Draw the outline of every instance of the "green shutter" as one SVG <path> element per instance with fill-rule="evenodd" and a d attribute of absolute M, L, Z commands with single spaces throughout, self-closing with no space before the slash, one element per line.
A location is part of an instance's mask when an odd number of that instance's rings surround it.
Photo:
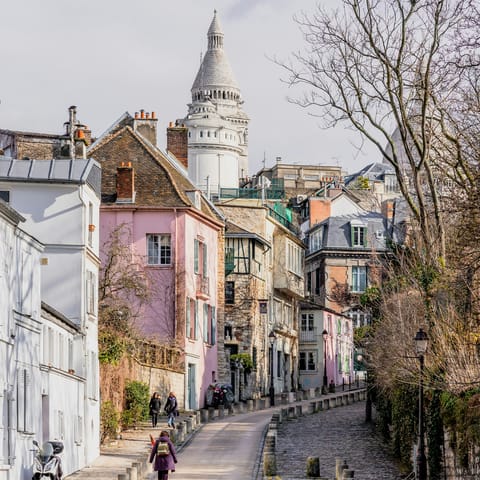
<path fill-rule="evenodd" d="M 353 248 L 354 244 L 354 228 L 355 227 L 351 226 L 351 245 Z"/>
<path fill-rule="evenodd" d="M 208 332 L 209 328 L 208 321 L 208 304 L 204 303 L 203 308 L 203 339 L 205 343 L 208 343 Z"/>
<path fill-rule="evenodd" d="M 367 229 L 366 227 L 362 229 L 363 231 L 363 246 L 366 247 L 367 245 Z"/>

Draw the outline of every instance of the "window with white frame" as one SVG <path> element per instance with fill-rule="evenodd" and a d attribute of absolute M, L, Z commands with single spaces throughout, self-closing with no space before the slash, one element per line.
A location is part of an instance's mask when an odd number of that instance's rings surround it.
<path fill-rule="evenodd" d="M 351 288 L 352 292 L 357 293 L 365 292 L 367 285 L 367 266 L 353 266 L 351 271 L 352 275 L 352 279 Z"/>
<path fill-rule="evenodd" d="M 317 251 L 321 249 L 322 243 L 322 229 L 320 228 L 310 234 L 309 239 L 309 251 L 312 253 Z"/>
<path fill-rule="evenodd" d="M 91 271 L 87 271 L 87 313 L 92 315 L 96 314 L 97 290 L 97 279 L 95 273 Z"/>
<path fill-rule="evenodd" d="M 362 223 L 355 222 L 351 222 L 351 241 L 352 247 L 367 247 L 367 226 Z"/>
<path fill-rule="evenodd" d="M 317 351 L 300 351 L 299 354 L 299 371 L 317 371 Z"/>
<path fill-rule="evenodd" d="M 314 314 L 310 313 L 308 314 L 302 314 L 301 317 L 301 331 L 313 331 L 314 329 Z"/>
<path fill-rule="evenodd" d="M 147 234 L 147 265 L 171 265 L 171 236 L 168 234 Z"/>
<path fill-rule="evenodd" d="M 288 270 L 295 274 L 299 276 L 303 276 L 303 249 L 298 246 L 292 242 L 287 241 L 286 246 L 286 266 Z"/>
<path fill-rule="evenodd" d="M 32 410 L 33 406 L 32 401 L 33 397 L 31 392 L 32 376 L 30 369 L 24 368 L 20 368 L 17 372 L 17 393 L 16 397 L 17 411 L 17 431 L 25 433 L 33 433 L 33 421 Z"/>
<path fill-rule="evenodd" d="M 194 272 L 204 277 L 208 277 L 208 262 L 207 245 L 202 241 L 198 239 L 194 239 Z"/>

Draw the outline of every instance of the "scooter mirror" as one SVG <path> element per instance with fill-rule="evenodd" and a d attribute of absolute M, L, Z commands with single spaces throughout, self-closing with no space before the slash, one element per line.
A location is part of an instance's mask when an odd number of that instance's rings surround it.
<path fill-rule="evenodd" d="M 33 440 L 33 444 L 38 447 L 39 445 L 37 441 L 35 440 Z"/>

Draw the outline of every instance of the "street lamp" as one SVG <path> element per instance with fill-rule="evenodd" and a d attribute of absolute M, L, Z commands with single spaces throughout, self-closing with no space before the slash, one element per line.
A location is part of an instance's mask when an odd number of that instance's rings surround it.
<path fill-rule="evenodd" d="M 417 470 L 417 480 L 427 480 L 427 468 L 425 452 L 424 433 L 424 427 L 423 382 L 424 356 L 427 350 L 428 338 L 427 334 L 421 327 L 414 338 L 415 342 L 416 353 L 419 359 L 420 363 L 419 397 L 419 435 L 418 448 L 416 460 Z"/>
<path fill-rule="evenodd" d="M 274 354 L 273 349 L 276 338 L 275 332 L 272 330 L 269 334 L 268 336 L 270 344 L 270 386 L 269 390 L 270 402 L 270 406 L 274 406 L 275 405 L 275 401 L 274 394 L 275 396 L 274 383 L 274 371 L 273 373 L 274 366 L 273 362 L 274 358 Z"/>
<path fill-rule="evenodd" d="M 323 340 L 324 358 L 324 368 L 323 381 L 322 392 L 323 394 L 327 394 L 328 390 L 328 379 L 327 375 L 326 358 L 327 360 L 326 351 L 326 344 L 328 336 L 328 332 L 325 328 L 322 333 Z"/>

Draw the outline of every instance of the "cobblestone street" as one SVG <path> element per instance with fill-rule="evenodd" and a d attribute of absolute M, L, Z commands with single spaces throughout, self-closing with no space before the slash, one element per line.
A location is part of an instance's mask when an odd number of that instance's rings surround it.
<path fill-rule="evenodd" d="M 320 474 L 322 478 L 334 479 L 336 458 L 346 460 L 349 468 L 355 471 L 355 480 L 398 480 L 403 478 L 395 463 L 386 450 L 381 440 L 373 431 L 373 426 L 365 423 L 365 402 L 358 402 L 353 404 L 286 421 L 279 425 L 277 441 L 277 475 L 283 480 L 306 479 L 306 460 L 308 456 L 319 457 L 320 461 Z"/>

